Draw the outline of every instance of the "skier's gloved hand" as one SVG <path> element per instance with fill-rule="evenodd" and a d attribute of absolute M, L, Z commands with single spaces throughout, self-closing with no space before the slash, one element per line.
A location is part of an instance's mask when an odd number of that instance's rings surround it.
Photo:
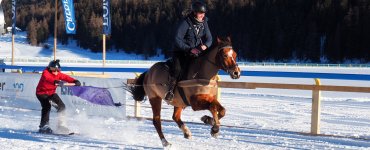
<path fill-rule="evenodd" d="M 56 80 L 54 81 L 55 85 L 56 85 L 61 87 L 65 85 L 64 84 L 65 82 L 61 80 Z"/>
<path fill-rule="evenodd" d="M 62 80 L 54 80 L 54 85 L 57 85 L 58 86 L 61 81 Z"/>
<path fill-rule="evenodd" d="M 75 80 L 75 82 L 74 80 L 75 86 L 81 86 L 81 82 L 79 80 Z"/>
<path fill-rule="evenodd" d="M 60 87 L 63 87 L 66 82 L 62 81 L 61 81 L 58 83 Z"/>

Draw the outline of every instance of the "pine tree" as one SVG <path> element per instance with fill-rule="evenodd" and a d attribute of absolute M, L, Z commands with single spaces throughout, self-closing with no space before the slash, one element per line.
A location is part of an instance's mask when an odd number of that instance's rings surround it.
<path fill-rule="evenodd" d="M 38 25 L 35 19 L 32 19 L 29 23 L 27 27 L 27 37 L 30 42 L 31 45 L 36 45 L 38 44 L 37 37 L 37 25 Z"/>
<path fill-rule="evenodd" d="M 231 35 L 234 47 L 238 52 L 238 58 L 253 61 L 265 61 L 272 60 L 286 62 L 293 58 L 315 62 L 319 62 L 320 56 L 325 56 L 333 63 L 339 63 L 347 59 L 359 59 L 363 64 L 370 61 L 370 11 L 370 0 L 298 0 L 294 1 L 282 0 L 204 0 L 207 4 L 210 29 L 214 37 Z M 113 48 L 117 51 L 124 50 L 129 53 L 144 54 L 149 57 L 155 54 L 158 47 L 166 56 L 174 47 L 174 35 L 177 23 L 182 17 L 181 12 L 190 8 L 192 0 L 111 0 L 112 35 L 108 37 L 108 49 Z M 58 2 L 58 40 L 63 44 L 67 44 L 69 39 L 75 39 L 78 45 L 84 48 L 99 52 L 101 51 L 101 31 L 102 1 L 80 0 L 74 3 L 77 23 L 77 35 L 66 35 L 62 4 Z M 30 44 L 35 45 L 45 42 L 46 39 L 54 34 L 54 1 L 46 0 L 17 0 L 17 27 L 28 32 L 27 36 Z M 4 8 L 6 25 L 11 25 L 11 0 L 3 0 L 1 4 Z"/>

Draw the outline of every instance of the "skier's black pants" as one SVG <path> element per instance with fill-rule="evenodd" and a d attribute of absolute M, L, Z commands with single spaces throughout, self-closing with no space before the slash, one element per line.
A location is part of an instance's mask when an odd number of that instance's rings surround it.
<path fill-rule="evenodd" d="M 56 94 L 51 95 L 41 94 L 43 95 L 36 94 L 36 96 L 40 102 L 42 107 L 41 114 L 40 128 L 44 126 L 45 125 L 49 124 L 49 116 L 51 108 L 51 105 L 49 101 L 50 101 L 54 102 L 57 106 L 57 112 L 59 113 L 65 110 L 65 105 L 58 95 Z"/>

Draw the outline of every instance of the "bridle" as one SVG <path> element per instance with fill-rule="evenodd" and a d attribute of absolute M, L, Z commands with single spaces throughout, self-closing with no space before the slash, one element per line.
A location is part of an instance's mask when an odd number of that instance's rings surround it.
<path fill-rule="evenodd" d="M 233 50 L 232 46 L 228 45 L 226 46 L 224 46 L 218 49 L 216 56 L 217 57 L 231 57 L 231 58 L 235 65 L 231 67 L 228 68 L 224 63 L 220 63 L 220 61 L 218 65 L 216 60 L 216 62 L 213 62 L 207 58 L 206 60 L 210 63 L 217 67 L 221 66 L 221 69 L 228 73 L 230 73 L 230 72 L 235 70 L 238 66 L 238 64 L 237 64 L 235 59 L 234 59 L 231 54 L 231 56 L 229 55 L 219 56 L 218 53 L 222 50 L 226 48 L 228 48 L 232 50 Z M 217 58 L 216 59 L 217 61 Z"/>

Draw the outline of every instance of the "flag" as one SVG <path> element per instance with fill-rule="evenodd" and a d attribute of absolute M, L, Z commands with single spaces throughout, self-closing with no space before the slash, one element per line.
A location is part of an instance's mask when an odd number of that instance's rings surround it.
<path fill-rule="evenodd" d="M 74 9 L 74 5 L 73 0 L 62 0 L 65 21 L 66 31 L 67 34 L 75 34 L 76 32 L 75 14 Z"/>
<path fill-rule="evenodd" d="M 103 34 L 107 35 L 111 34 L 111 23 L 110 8 L 110 0 L 103 0 Z"/>
<path fill-rule="evenodd" d="M 71 86 L 73 87 L 68 87 L 71 89 L 72 93 L 72 95 L 77 96 L 83 99 L 95 104 L 113 106 L 117 106 L 113 101 L 111 94 L 107 88 L 94 87 L 90 86 Z"/>
<path fill-rule="evenodd" d="M 15 33 L 16 28 L 15 30 L 16 27 L 16 0 L 12 0 L 12 34 L 16 34 Z"/>

